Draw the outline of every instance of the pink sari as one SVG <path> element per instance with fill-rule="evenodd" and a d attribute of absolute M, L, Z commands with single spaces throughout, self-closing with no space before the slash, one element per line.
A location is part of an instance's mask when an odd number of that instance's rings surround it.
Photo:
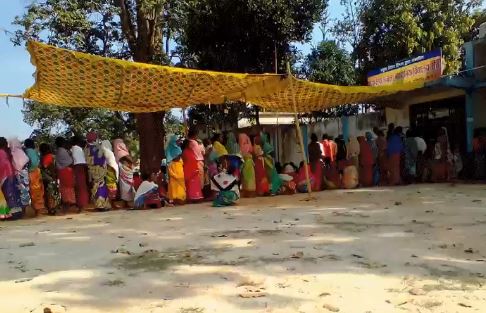
<path fill-rule="evenodd" d="M 184 177 L 185 181 L 186 188 L 186 192 L 188 200 L 199 200 L 203 199 L 202 186 L 199 171 L 199 162 L 196 158 L 196 155 L 193 150 L 188 146 L 183 152 L 182 156 L 183 162 Z"/>

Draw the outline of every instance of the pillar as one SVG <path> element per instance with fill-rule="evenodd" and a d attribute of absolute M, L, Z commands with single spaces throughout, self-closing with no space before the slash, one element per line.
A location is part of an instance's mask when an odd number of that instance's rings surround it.
<path fill-rule="evenodd" d="M 342 119 L 342 131 L 344 142 L 346 142 L 347 144 L 349 137 L 349 117 L 347 116 L 343 116 Z"/>
<path fill-rule="evenodd" d="M 466 124 L 466 140 L 467 152 L 472 152 L 473 147 L 472 147 L 474 127 L 474 88 L 466 90 L 465 112 Z M 464 44 L 465 56 L 465 66 L 467 71 L 466 76 L 470 77 L 474 77 L 474 71 L 472 70 L 474 67 L 474 46 L 473 42 L 467 42 Z"/>

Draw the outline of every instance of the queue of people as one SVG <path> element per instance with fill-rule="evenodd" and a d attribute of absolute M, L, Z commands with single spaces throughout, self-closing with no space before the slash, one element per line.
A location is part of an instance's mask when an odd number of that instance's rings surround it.
<path fill-rule="evenodd" d="M 74 209 L 79 212 L 90 207 L 102 212 L 113 208 L 146 209 L 210 201 L 217 207 L 233 205 L 242 197 L 257 197 L 283 194 L 288 195 L 300 192 L 317 191 L 328 189 L 367 187 L 382 185 L 391 186 L 422 181 L 429 182 L 443 182 L 455 177 L 462 167 L 458 153 L 452 153 L 446 129 L 440 128 L 435 144 L 428 144 L 411 128 L 404 134 L 402 128 L 390 124 L 386 133 L 378 128 L 359 137 L 350 137 L 346 143 L 342 136 L 333 139 L 324 133 L 321 140 L 313 133 L 308 148 L 308 172 L 303 161 L 298 167 L 292 163 L 280 164 L 274 160 L 274 150 L 267 133 L 263 132 L 254 135 L 229 133 L 213 135 L 211 139 L 203 141 L 198 139 L 196 130 L 190 129 L 185 139 L 175 135 L 170 137 L 166 145 L 165 158 L 158 173 L 138 173 L 135 169 L 135 163 L 122 139 L 100 140 L 95 132 L 88 133 L 85 138 L 72 137 L 70 141 L 58 136 L 55 141 L 55 151 L 48 143 L 41 143 L 37 149 L 35 141 L 29 138 L 22 143 L 15 139 L 8 141 L 0 136 L 0 220 L 15 219 L 23 216 L 28 206 L 32 207 L 36 215 L 45 212 L 52 215 Z"/>

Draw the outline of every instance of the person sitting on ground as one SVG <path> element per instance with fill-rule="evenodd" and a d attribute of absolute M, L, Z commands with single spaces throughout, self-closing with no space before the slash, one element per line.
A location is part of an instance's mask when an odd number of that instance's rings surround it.
<path fill-rule="evenodd" d="M 163 199 L 160 198 L 158 190 L 158 186 L 155 182 L 156 178 L 156 173 L 151 173 L 153 174 L 142 173 L 142 182 L 137 191 L 135 195 L 134 202 L 134 209 L 150 209 L 161 208 L 163 205 Z"/>
<path fill-rule="evenodd" d="M 234 174 L 235 169 L 231 166 L 228 166 L 228 161 L 223 161 L 223 170 L 219 173 L 211 178 L 211 186 L 212 190 L 216 192 L 216 196 L 213 202 L 213 207 L 221 207 L 233 205 L 238 201 L 240 197 L 239 186 L 239 182 L 237 178 Z"/>

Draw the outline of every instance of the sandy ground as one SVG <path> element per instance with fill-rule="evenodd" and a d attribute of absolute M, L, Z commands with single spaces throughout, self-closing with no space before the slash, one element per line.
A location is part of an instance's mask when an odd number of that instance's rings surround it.
<path fill-rule="evenodd" d="M 304 195 L 242 200 L 239 206 L 217 209 L 206 204 L 147 211 L 122 211 L 41 218 L 0 224 L 0 312 L 43 312 L 47 306 L 54 312 L 166 312 L 189 313 L 225 312 L 380 312 L 486 312 L 486 185 L 421 185 L 395 188 L 323 192 L 316 194 L 316 201 L 302 201 Z"/>

